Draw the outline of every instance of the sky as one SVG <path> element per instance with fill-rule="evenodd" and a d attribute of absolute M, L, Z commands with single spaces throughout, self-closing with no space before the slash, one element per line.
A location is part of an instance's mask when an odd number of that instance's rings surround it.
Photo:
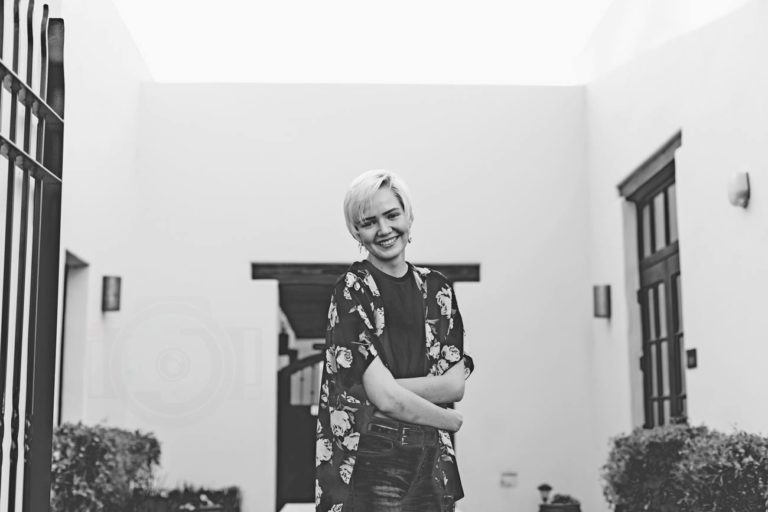
<path fill-rule="evenodd" d="M 506 85 L 511 84 L 574 84 L 573 69 L 577 59 L 612 0 L 464 0 L 389 0 L 383 3 L 366 0 L 250 0 L 113 0 L 157 82 L 355 83 L 460 84 Z"/>

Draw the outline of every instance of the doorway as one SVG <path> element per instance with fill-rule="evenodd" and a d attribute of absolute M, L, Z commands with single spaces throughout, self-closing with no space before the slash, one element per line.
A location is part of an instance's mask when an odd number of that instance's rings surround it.
<path fill-rule="evenodd" d="M 284 359 L 282 368 L 278 370 L 277 481 L 276 508 L 278 512 L 288 503 L 314 503 L 315 497 L 314 471 L 315 467 L 315 441 L 317 405 L 324 356 L 323 352 L 329 300 L 336 279 L 347 271 L 349 264 L 320 263 L 296 264 L 252 263 L 252 279 L 277 279 L 279 283 L 279 302 L 285 324 L 279 336 L 279 352 L 276 356 Z M 479 282 L 479 264 L 449 265 L 416 264 L 440 271 L 452 282 L 462 281 Z"/>
<path fill-rule="evenodd" d="M 677 215 L 677 191 L 674 152 L 681 144 L 681 137 L 679 133 L 634 172 L 619 188 L 622 195 L 633 204 L 636 216 L 636 239 L 639 285 L 636 293 L 641 327 L 641 353 L 639 363 L 642 374 L 643 427 L 648 428 L 670 424 L 687 422 L 687 392 L 685 374 L 685 354 L 680 257 L 680 246 Z"/>

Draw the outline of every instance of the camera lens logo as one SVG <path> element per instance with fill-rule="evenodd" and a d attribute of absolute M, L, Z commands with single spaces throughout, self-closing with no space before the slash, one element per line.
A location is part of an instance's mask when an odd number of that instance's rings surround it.
<path fill-rule="evenodd" d="M 189 374 L 191 365 L 191 360 L 188 354 L 184 351 L 178 348 L 168 348 L 159 354 L 156 361 L 156 370 L 158 375 L 164 380 L 169 382 L 183 380 Z"/>
<path fill-rule="evenodd" d="M 113 387 L 134 414 L 154 423 L 182 425 L 196 422 L 212 415 L 227 396 L 231 387 L 234 363 L 230 339 L 225 332 L 207 313 L 206 309 L 180 303 L 162 303 L 140 311 L 117 337 L 110 357 L 110 375 Z"/>

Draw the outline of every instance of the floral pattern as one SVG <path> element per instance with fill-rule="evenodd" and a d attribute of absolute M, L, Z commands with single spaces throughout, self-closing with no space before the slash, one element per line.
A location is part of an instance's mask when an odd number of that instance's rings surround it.
<path fill-rule="evenodd" d="M 367 398 L 362 383 L 362 376 L 369 363 L 377 357 L 381 349 L 380 337 L 383 333 L 386 318 L 382 299 L 371 274 L 362 262 L 356 262 L 335 284 L 329 308 L 326 341 L 326 362 L 323 374 L 319 403 L 316 450 L 316 511 L 321 512 L 341 512 L 350 495 L 350 488 L 360 436 L 360 427 L 372 417 L 375 408 Z M 463 353 L 463 325 L 452 287 L 444 275 L 430 269 L 413 267 L 415 278 L 424 298 L 425 314 L 425 350 L 429 367 L 429 375 L 440 375 L 464 358 L 467 377 L 474 367 L 471 357 Z M 463 495 L 456 466 L 454 450 L 448 433 L 440 430 L 440 456 L 433 471 L 436 480 L 443 483 L 444 492 L 459 500 Z"/>

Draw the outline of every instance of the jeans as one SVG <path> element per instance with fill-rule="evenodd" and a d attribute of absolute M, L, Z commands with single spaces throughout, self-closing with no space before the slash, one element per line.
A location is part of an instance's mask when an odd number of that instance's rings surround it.
<path fill-rule="evenodd" d="M 455 509 L 451 497 L 443 497 L 442 489 L 438 489 L 439 483 L 434 480 L 433 471 L 439 452 L 436 430 L 431 427 L 409 425 L 404 436 L 402 428 L 408 424 L 399 422 L 374 418 L 368 431 L 362 433 L 359 443 L 357 457 L 353 474 L 353 512 L 451 512 Z M 391 432 L 375 427 L 382 424 L 399 430 Z M 423 435 L 420 430 L 427 434 Z"/>

